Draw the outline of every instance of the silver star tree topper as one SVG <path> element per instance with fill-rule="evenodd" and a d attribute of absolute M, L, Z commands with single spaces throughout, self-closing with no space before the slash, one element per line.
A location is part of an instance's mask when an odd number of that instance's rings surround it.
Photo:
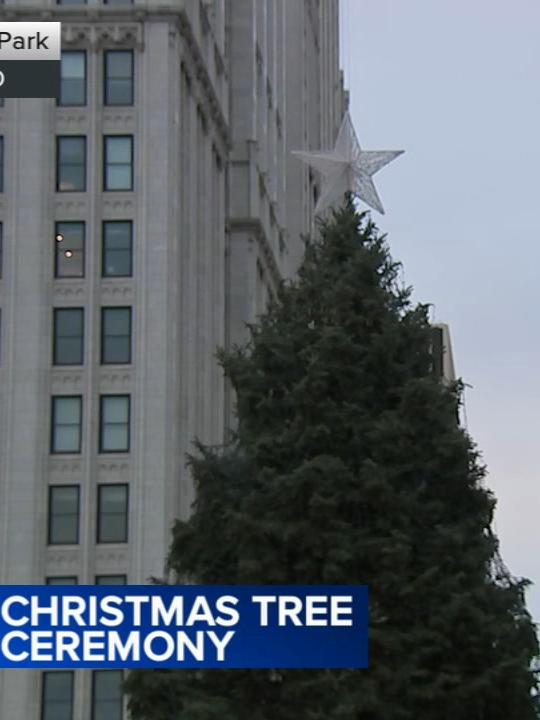
<path fill-rule="evenodd" d="M 324 184 L 315 209 L 315 214 L 320 214 L 336 202 L 342 201 L 345 193 L 352 192 L 370 207 L 384 215 L 384 210 L 372 178 L 380 170 L 405 151 L 365 151 L 361 149 L 349 112 L 346 112 L 341 125 L 334 150 L 330 151 L 305 152 L 299 151 L 292 153 L 324 176 Z"/>

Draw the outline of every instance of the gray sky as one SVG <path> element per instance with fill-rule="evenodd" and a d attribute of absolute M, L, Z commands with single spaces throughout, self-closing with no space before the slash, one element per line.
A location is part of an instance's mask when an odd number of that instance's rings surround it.
<path fill-rule="evenodd" d="M 375 175 L 375 183 L 387 212 L 384 217 L 372 214 L 381 230 L 388 233 L 394 258 L 404 263 L 406 283 L 414 285 L 416 300 L 435 303 L 435 321 L 450 323 L 456 370 L 472 387 L 466 394 L 467 427 L 482 451 L 490 472 L 487 482 L 498 497 L 496 524 L 504 558 L 513 573 L 526 576 L 539 585 L 529 592 L 528 603 L 537 623 L 540 619 L 539 487 L 540 409 L 540 333 L 537 328 L 540 287 L 539 272 L 540 212 L 538 171 L 540 167 L 540 4 L 532 0 L 455 0 L 451 4 L 429 0 L 342 0 L 342 61 L 351 95 L 351 111 L 361 145 L 366 150 L 404 149 L 406 153 Z"/>

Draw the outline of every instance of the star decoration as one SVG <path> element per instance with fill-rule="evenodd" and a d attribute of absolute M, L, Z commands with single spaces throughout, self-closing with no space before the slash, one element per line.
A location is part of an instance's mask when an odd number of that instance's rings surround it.
<path fill-rule="evenodd" d="M 345 193 L 352 192 L 370 207 L 384 215 L 384 209 L 372 179 L 373 175 L 405 151 L 365 151 L 361 149 L 349 112 L 346 112 L 341 125 L 334 150 L 311 152 L 296 151 L 293 153 L 308 165 L 321 173 L 324 178 L 323 188 L 315 209 L 315 214 L 319 214 L 343 199 Z"/>

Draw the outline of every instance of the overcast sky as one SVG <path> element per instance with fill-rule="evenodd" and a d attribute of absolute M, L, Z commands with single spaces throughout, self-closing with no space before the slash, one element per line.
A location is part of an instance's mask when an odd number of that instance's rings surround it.
<path fill-rule="evenodd" d="M 540 4 L 535 0 L 454 0 L 451 4 L 429 0 L 342 0 L 342 61 L 351 97 L 352 116 L 363 149 L 404 149 L 406 153 L 374 176 L 386 213 L 384 217 L 373 215 L 381 229 L 388 234 L 394 258 L 404 262 L 405 280 L 414 286 L 416 300 L 435 303 L 435 320 L 450 324 L 456 370 L 471 387 L 466 394 L 467 427 L 481 449 L 490 472 L 488 482 L 498 497 L 496 528 L 502 543 L 503 557 L 514 574 L 526 576 L 539 585 L 529 592 L 528 603 L 537 623 L 540 619 L 540 493 L 539 489 L 540 409 L 540 197 Z"/>

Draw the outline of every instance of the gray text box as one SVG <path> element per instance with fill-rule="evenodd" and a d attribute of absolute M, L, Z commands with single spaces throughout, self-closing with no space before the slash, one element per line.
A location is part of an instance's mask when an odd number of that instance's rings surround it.
<path fill-rule="evenodd" d="M 58 98 L 60 91 L 60 60 L 51 60 L 42 62 L 30 61 L 0 61 L 0 97 L 9 98 Z"/>
<path fill-rule="evenodd" d="M 60 60 L 61 48 L 61 22 L 0 22 L 0 61 L 44 61 Z"/>

